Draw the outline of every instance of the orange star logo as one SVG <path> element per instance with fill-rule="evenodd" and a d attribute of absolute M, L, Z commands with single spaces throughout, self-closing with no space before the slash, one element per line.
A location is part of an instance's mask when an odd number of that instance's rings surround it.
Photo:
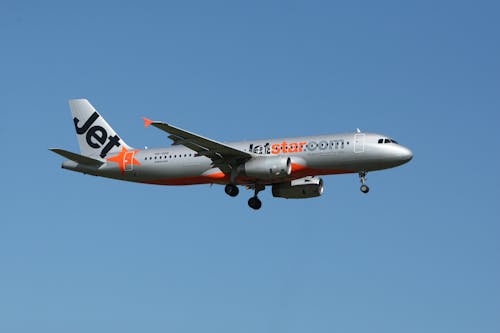
<path fill-rule="evenodd" d="M 135 165 L 140 165 L 140 164 L 134 157 L 134 156 L 137 151 L 138 150 L 133 150 L 129 151 L 124 147 L 122 147 L 122 151 L 116 155 L 107 159 L 107 161 L 117 163 L 120 169 L 120 172 L 123 174 L 125 170 L 130 171 L 128 170 L 132 170 L 132 166 Z M 128 169 L 127 166 L 131 166 Z"/>

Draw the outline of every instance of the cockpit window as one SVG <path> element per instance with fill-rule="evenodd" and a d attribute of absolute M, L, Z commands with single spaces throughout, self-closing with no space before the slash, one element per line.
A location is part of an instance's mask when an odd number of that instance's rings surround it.
<path fill-rule="evenodd" d="M 398 144 L 398 142 L 392 139 L 384 138 L 382 138 L 378 140 L 378 144 L 391 143 Z"/>

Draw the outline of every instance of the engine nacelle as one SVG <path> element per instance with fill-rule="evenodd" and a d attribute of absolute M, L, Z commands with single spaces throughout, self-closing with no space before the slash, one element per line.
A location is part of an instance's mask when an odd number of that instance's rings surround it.
<path fill-rule="evenodd" d="M 291 161 L 290 157 L 278 156 L 265 156 L 261 157 L 257 157 L 253 158 L 245 163 L 242 167 L 242 172 L 248 177 L 266 180 L 281 179 L 290 176 L 292 170 Z"/>
<path fill-rule="evenodd" d="M 289 182 L 274 184 L 272 187 L 272 193 L 274 197 L 278 197 L 290 199 L 299 199 L 317 197 L 323 195 L 323 180 L 318 177 L 305 177 Z"/>

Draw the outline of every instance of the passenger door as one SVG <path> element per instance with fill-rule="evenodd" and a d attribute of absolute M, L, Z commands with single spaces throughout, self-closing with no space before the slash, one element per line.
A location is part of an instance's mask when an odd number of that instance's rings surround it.
<path fill-rule="evenodd" d="M 357 133 L 356 135 L 355 133 L 354 152 L 357 153 L 363 153 L 365 149 L 365 137 L 366 137 L 365 133 Z"/>

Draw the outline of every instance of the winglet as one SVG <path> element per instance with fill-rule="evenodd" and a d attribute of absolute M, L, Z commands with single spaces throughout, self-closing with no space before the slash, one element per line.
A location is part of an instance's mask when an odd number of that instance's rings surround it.
<path fill-rule="evenodd" d="M 144 122 L 144 127 L 149 127 L 153 122 L 153 121 L 145 117 L 142 118 Z"/>

